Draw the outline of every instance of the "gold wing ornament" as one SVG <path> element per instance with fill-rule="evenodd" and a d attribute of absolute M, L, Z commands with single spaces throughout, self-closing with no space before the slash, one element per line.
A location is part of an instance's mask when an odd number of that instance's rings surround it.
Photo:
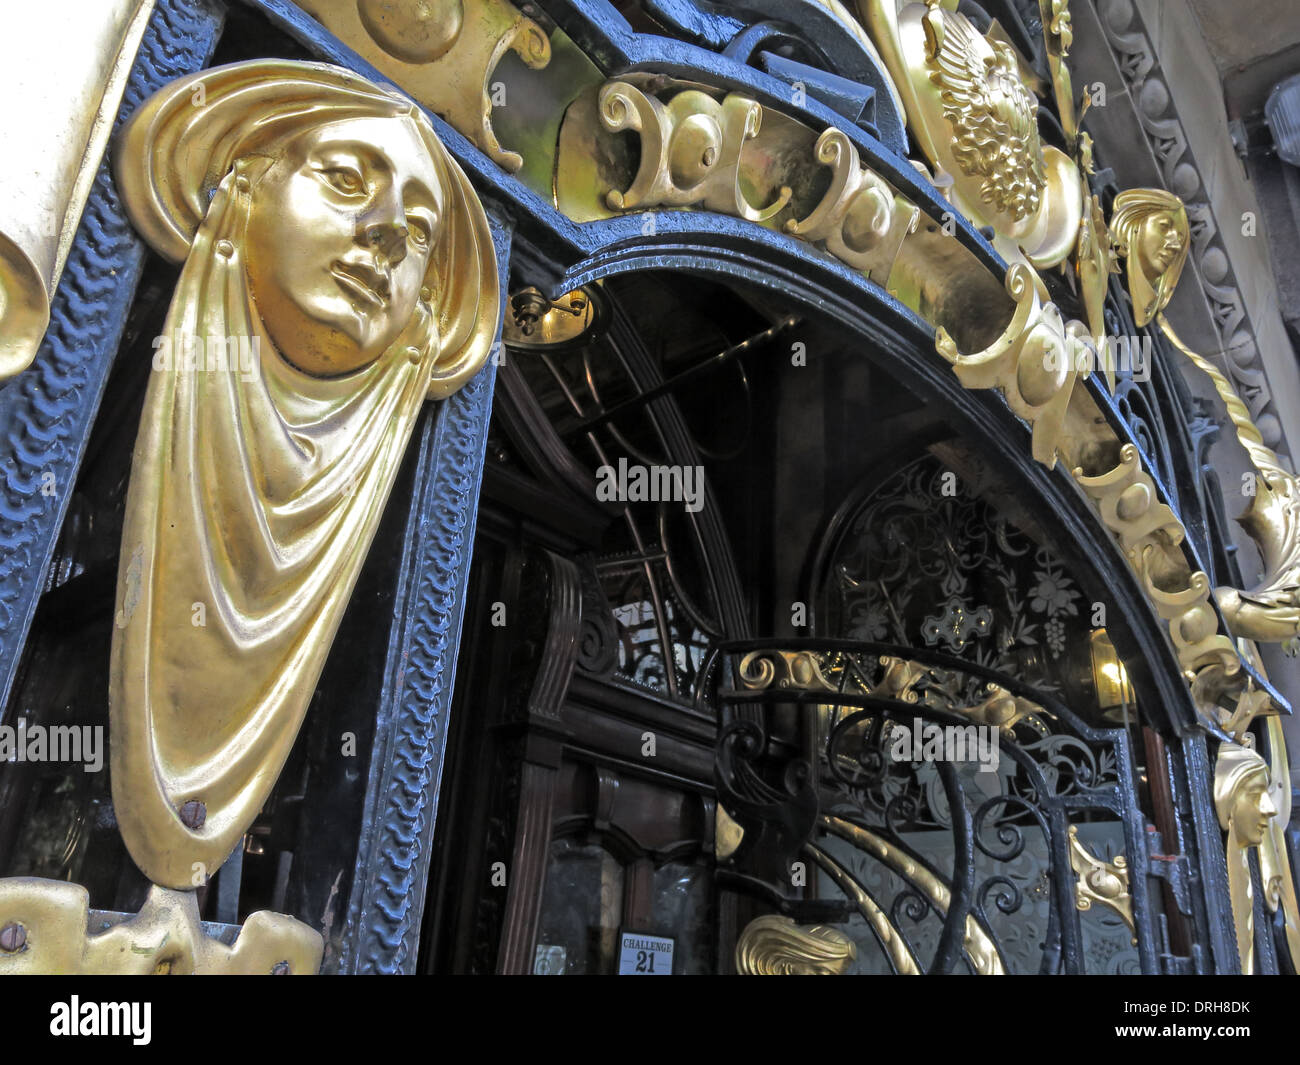
<path fill-rule="evenodd" d="M 123 532 L 110 677 L 112 788 L 117 818 L 132 858 L 153 882 L 177 889 L 199 885 L 226 860 L 264 804 L 291 749 L 367 553 L 422 404 L 455 391 L 482 367 L 496 332 L 500 307 L 496 264 L 486 216 L 465 176 L 443 148 L 427 119 L 409 100 L 344 70 L 321 64 L 268 60 L 218 67 L 170 84 L 144 104 L 123 130 L 114 158 L 117 183 L 133 222 L 154 249 L 183 265 L 155 358 L 135 448 Z"/>
<path fill-rule="evenodd" d="M 958 210 L 977 225 L 993 228 L 995 245 L 1005 257 L 1043 269 L 1061 264 L 1074 251 L 1082 218 L 1084 181 L 1073 159 L 1053 146 L 1043 144 L 1038 132 L 1038 100 L 1021 75 L 1019 57 L 1009 44 L 985 36 L 963 15 L 934 0 L 900 6 L 896 0 L 857 0 L 857 13 L 871 35 L 905 105 L 910 132 L 936 172 L 935 180 Z"/>
<path fill-rule="evenodd" d="M 943 115 L 954 131 L 950 149 L 963 173 L 979 180 L 979 198 L 987 207 L 1018 222 L 1038 212 L 1046 182 L 1037 122 L 1038 104 L 1032 92 L 1021 82 L 1015 53 L 1005 43 L 984 39 L 967 20 L 933 8 L 922 18 L 931 80 L 939 90 Z"/>

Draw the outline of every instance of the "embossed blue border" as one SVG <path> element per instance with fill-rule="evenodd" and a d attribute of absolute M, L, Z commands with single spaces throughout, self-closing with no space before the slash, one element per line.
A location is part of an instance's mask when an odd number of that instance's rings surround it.
<path fill-rule="evenodd" d="M 0 389 L 0 449 L 5 457 L 0 479 L 0 707 L 7 703 L 32 620 L 72 495 L 72 490 L 145 261 L 145 247 L 132 230 L 112 180 L 107 160 L 102 160 L 51 306 L 51 323 L 32 366 Z M 216 44 L 224 16 L 207 0 L 158 0 L 137 54 L 116 120 L 118 125 L 159 87 L 207 65 Z"/>
<path fill-rule="evenodd" d="M 490 360 L 468 385 L 425 414 L 420 431 L 420 452 L 406 528 L 396 599 L 397 609 L 390 638 L 370 763 L 361 835 L 338 966 L 340 972 L 394 974 L 415 971 L 468 580 L 497 366 Z M 489 210 L 502 293 L 506 292 L 511 239 L 510 228 Z"/>

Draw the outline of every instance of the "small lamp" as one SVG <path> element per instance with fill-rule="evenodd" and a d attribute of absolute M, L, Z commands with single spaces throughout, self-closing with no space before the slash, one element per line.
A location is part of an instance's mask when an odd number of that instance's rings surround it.
<path fill-rule="evenodd" d="M 1097 701 L 1105 720 L 1121 723 L 1125 722 L 1125 710 L 1131 719 L 1136 708 L 1134 694 L 1126 668 L 1120 659 L 1105 629 L 1100 628 L 1092 631 L 1090 638 L 1090 646 L 1093 680 Z"/>

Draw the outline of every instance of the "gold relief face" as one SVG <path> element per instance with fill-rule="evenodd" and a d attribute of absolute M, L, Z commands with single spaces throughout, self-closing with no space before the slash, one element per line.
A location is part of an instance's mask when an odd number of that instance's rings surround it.
<path fill-rule="evenodd" d="M 1150 214 L 1141 222 L 1136 235 L 1137 252 L 1143 272 L 1150 277 L 1157 277 L 1167 272 L 1178 259 L 1185 246 L 1185 236 L 1174 213 L 1170 211 L 1161 211 Z"/>
<path fill-rule="evenodd" d="M 1239 788 L 1232 809 L 1231 818 L 1243 843 L 1250 846 L 1260 845 L 1268 831 L 1271 819 L 1277 814 L 1277 808 L 1268 793 L 1268 778 L 1266 773 L 1257 773 L 1250 776 Z"/>
<path fill-rule="evenodd" d="M 373 362 L 397 341 L 414 317 L 444 210 L 445 195 L 415 123 L 405 119 L 359 118 L 318 125 L 293 139 L 253 188 L 248 234 L 248 273 L 252 295 L 266 329 L 277 349 L 298 369 L 319 377 L 353 372 Z"/>

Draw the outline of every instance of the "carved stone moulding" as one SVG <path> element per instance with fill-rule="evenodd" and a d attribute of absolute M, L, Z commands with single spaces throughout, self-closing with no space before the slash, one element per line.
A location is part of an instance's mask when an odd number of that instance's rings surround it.
<path fill-rule="evenodd" d="M 0 974 L 114 975 L 153 974 L 309 975 L 318 972 L 324 943 L 317 931 L 289 917 L 264 911 L 251 914 L 232 941 L 213 937 L 200 920 L 196 894 L 153 886 L 139 914 L 125 915 L 90 911 L 88 893 L 81 885 L 35 878 L 0 879 Z"/>
<path fill-rule="evenodd" d="M 1130 0 L 1103 0 L 1097 6 L 1098 21 L 1136 108 L 1137 116 L 1168 189 L 1186 203 L 1196 279 L 1213 314 L 1228 371 L 1269 448 L 1287 451 L 1282 427 L 1264 371 L 1255 328 L 1220 231 L 1221 227 L 1206 193 L 1199 164 L 1191 149 L 1175 97 L 1169 88 L 1138 6 Z"/>

